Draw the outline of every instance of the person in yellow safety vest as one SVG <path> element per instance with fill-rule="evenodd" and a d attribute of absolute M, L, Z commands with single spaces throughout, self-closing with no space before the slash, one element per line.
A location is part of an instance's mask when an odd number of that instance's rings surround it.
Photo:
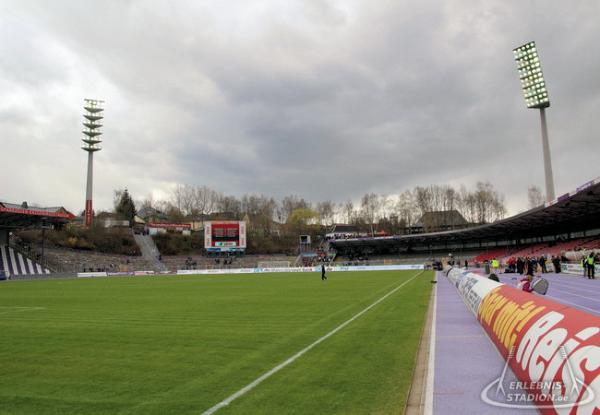
<path fill-rule="evenodd" d="M 595 279 L 595 257 L 594 252 L 591 252 L 586 259 L 587 275 L 588 279 Z"/>
<path fill-rule="evenodd" d="M 493 258 L 492 261 L 491 265 L 492 267 L 492 271 L 493 273 L 497 273 L 499 268 L 499 261 L 495 258 Z"/>

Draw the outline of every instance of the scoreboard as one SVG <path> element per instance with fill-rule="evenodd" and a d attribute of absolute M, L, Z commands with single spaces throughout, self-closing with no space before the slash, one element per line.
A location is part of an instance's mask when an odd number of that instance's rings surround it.
<path fill-rule="evenodd" d="M 205 223 L 204 234 L 205 248 L 207 252 L 243 252 L 246 248 L 246 225 L 244 221 L 213 221 Z"/>

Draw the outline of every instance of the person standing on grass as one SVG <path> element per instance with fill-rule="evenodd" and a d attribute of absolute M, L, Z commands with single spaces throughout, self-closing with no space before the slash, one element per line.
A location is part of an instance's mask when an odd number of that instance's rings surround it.
<path fill-rule="evenodd" d="M 326 271 L 325 265 L 323 263 L 321 266 L 321 271 L 322 281 L 323 281 L 327 280 Z"/>

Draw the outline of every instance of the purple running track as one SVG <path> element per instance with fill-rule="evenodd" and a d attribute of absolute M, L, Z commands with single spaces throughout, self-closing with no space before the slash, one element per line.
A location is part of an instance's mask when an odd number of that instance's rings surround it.
<path fill-rule="evenodd" d="M 456 414 L 499 414 L 503 415 L 514 414 L 535 414 L 537 410 L 519 410 L 492 406 L 482 401 L 480 395 L 483 389 L 502 374 L 505 362 L 473 314 L 469 311 L 456 290 L 442 273 L 438 273 L 437 280 L 436 307 L 435 348 L 433 402 L 433 414 L 439 415 Z M 509 368 L 506 376 L 508 380 L 516 380 L 515 376 Z"/>

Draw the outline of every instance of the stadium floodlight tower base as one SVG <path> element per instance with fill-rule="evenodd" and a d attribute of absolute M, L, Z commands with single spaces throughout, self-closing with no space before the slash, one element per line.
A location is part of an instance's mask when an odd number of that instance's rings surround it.
<path fill-rule="evenodd" d="M 93 156 L 94 152 L 102 150 L 100 144 L 102 141 L 101 137 L 102 133 L 100 130 L 104 109 L 103 107 L 104 101 L 89 99 L 85 99 L 84 110 L 85 109 L 83 126 L 86 128 L 82 131 L 84 135 L 82 149 L 88 153 L 87 177 L 86 190 L 85 217 L 85 223 L 86 227 L 92 226 L 93 214 Z"/>
<path fill-rule="evenodd" d="M 542 136 L 543 154 L 545 174 L 546 200 L 549 202 L 555 199 L 555 193 L 553 175 L 549 142 L 545 111 L 543 106 L 540 110 Z"/>
<path fill-rule="evenodd" d="M 555 199 L 555 193 L 550 150 L 545 112 L 545 108 L 550 107 L 550 102 L 543 75 L 540 62 L 535 43 L 536 42 L 532 41 L 518 47 L 513 50 L 515 60 L 516 60 L 525 100 L 528 108 L 536 108 L 540 110 L 542 137 L 543 154 L 545 178 L 546 201 L 549 202 Z"/>

